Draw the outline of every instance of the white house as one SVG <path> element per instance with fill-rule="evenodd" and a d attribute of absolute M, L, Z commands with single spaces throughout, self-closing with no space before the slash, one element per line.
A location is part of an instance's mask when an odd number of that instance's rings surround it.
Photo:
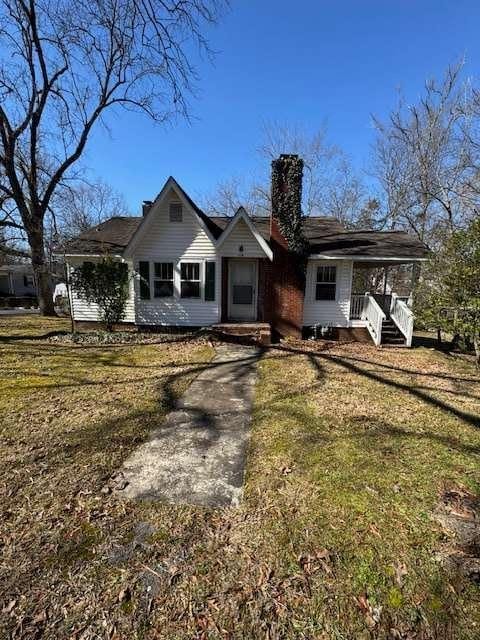
<path fill-rule="evenodd" d="M 65 249 L 69 270 L 85 261 L 101 260 L 106 254 L 127 263 L 131 273 L 129 297 L 124 322 L 146 327 L 201 327 L 219 325 L 264 323 L 279 335 L 300 335 L 305 328 L 318 327 L 352 328 L 365 327 L 376 345 L 387 340 L 410 345 L 413 327 L 413 315 L 406 302 L 393 292 L 388 297 L 370 294 L 352 295 L 353 270 L 362 266 L 384 266 L 420 262 L 426 259 L 427 249 L 418 239 L 404 232 L 348 231 L 333 217 L 307 217 L 303 219 L 303 233 L 308 242 L 307 278 L 297 278 L 295 261 L 281 232 L 276 215 L 277 205 L 273 200 L 271 217 L 252 217 L 241 207 L 234 217 L 208 217 L 192 200 L 174 178 L 170 176 L 153 202 L 145 202 L 143 217 L 114 217 L 70 241 Z M 99 321 L 98 309 L 73 292 L 71 302 L 74 318 L 79 321 Z M 281 156 L 278 162 L 287 164 L 294 156 Z M 301 182 L 292 188 L 301 189 Z"/>

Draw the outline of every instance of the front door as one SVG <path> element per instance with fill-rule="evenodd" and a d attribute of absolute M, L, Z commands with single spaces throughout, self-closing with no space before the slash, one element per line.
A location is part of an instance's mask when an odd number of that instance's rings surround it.
<path fill-rule="evenodd" d="M 230 320 L 243 321 L 254 321 L 257 317 L 257 260 L 239 259 L 229 261 L 229 316 Z"/>

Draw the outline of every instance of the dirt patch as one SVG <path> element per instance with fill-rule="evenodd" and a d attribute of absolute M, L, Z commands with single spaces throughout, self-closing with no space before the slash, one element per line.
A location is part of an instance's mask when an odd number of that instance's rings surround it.
<path fill-rule="evenodd" d="M 445 541 L 439 553 L 439 559 L 448 571 L 459 574 L 469 579 L 480 587 L 480 498 L 462 487 L 451 486 L 444 489 L 441 495 L 439 504 L 434 514 L 434 518 L 441 524 L 445 534 Z"/>

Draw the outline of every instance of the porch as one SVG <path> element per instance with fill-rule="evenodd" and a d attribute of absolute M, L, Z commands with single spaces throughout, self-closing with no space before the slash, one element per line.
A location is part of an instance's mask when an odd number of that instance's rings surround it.
<path fill-rule="evenodd" d="M 411 293 L 414 288 L 416 273 L 415 263 L 410 260 L 397 259 L 396 261 L 389 260 L 369 261 L 371 260 L 354 261 L 352 267 L 352 285 L 349 316 L 350 326 L 365 327 L 376 345 L 385 345 L 410 347 L 412 343 L 414 316 L 411 309 L 412 301 Z"/>
<path fill-rule="evenodd" d="M 400 296 L 393 292 L 389 294 L 372 294 L 368 293 L 362 294 L 352 294 L 350 302 L 350 323 L 352 327 L 366 327 L 375 345 L 386 345 L 411 347 L 413 334 L 414 316 L 409 305 L 409 296 Z"/>

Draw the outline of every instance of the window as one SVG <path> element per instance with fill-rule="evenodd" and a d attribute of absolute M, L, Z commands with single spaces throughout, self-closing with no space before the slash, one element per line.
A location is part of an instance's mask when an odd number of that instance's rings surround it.
<path fill-rule="evenodd" d="M 154 263 L 154 298 L 167 297 L 172 297 L 174 292 L 173 275 L 173 263 L 169 262 L 164 263 Z"/>
<path fill-rule="evenodd" d="M 27 287 L 33 287 L 34 285 L 34 280 L 33 276 L 29 275 L 24 275 L 23 280 L 24 278 L 24 286 Z"/>
<path fill-rule="evenodd" d="M 182 222 L 183 218 L 182 203 L 178 202 L 170 202 L 169 207 L 169 218 L 170 222 Z"/>
<path fill-rule="evenodd" d="M 139 261 L 140 286 L 140 299 L 150 299 L 150 266 L 148 261 Z"/>
<path fill-rule="evenodd" d="M 215 301 L 215 275 L 216 263 L 212 261 L 207 261 L 205 264 L 205 290 L 204 295 L 205 301 Z"/>
<path fill-rule="evenodd" d="M 336 300 L 336 266 L 323 265 L 317 267 L 315 300 Z"/>
<path fill-rule="evenodd" d="M 181 263 L 181 298 L 200 298 L 200 263 L 186 263 Z"/>

